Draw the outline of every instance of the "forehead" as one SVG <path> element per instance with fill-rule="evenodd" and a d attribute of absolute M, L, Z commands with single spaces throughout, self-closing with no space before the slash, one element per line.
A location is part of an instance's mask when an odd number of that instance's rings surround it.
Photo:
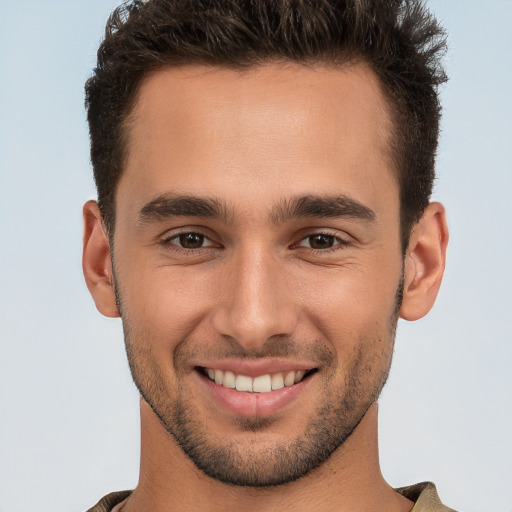
<path fill-rule="evenodd" d="M 117 192 L 137 192 L 141 203 L 166 192 L 209 195 L 235 201 L 248 191 L 255 197 L 261 191 L 261 199 L 267 199 L 274 194 L 277 201 L 284 193 L 294 196 L 306 194 L 345 193 L 352 195 L 359 189 L 367 195 L 375 193 L 383 181 L 397 189 L 388 154 L 390 127 L 390 118 L 378 79 L 368 66 L 361 64 L 348 65 L 341 69 L 285 63 L 273 63 L 252 67 L 243 71 L 217 67 L 195 66 L 162 69 L 149 75 L 143 82 L 128 122 L 126 167 Z"/>

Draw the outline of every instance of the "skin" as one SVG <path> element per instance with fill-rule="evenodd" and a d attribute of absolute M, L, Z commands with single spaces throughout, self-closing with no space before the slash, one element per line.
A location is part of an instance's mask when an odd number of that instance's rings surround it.
<path fill-rule="evenodd" d="M 391 121 L 377 78 L 363 63 L 340 70 L 276 63 L 241 71 L 199 66 L 161 70 L 145 78 L 129 122 L 126 168 L 116 191 L 116 223 L 112 249 L 95 201 L 84 206 L 84 274 L 98 310 L 106 316 L 122 316 L 131 370 L 141 393 L 142 448 L 140 481 L 122 511 L 221 510 L 234 506 L 243 510 L 408 511 L 413 504 L 393 491 L 380 474 L 377 433 L 377 398 L 389 372 L 397 317 L 413 320 L 423 317 L 433 305 L 443 274 L 448 236 L 443 206 L 432 202 L 412 231 L 405 259 L 400 244 L 398 184 L 386 151 Z M 318 369 L 304 382 L 292 401 L 271 414 L 260 414 L 257 407 L 244 414 L 233 413 L 213 398 L 196 367 L 235 361 L 287 363 Z M 283 468 L 283 454 L 299 454 L 298 440 L 315 452 L 311 439 L 323 439 L 319 423 L 338 443 L 315 467 L 287 484 L 259 488 L 227 484 L 223 481 L 240 474 L 264 481 Z M 297 198 L 313 197 L 332 203 L 333 196 L 363 207 L 328 216 L 288 208 Z M 201 440 L 200 456 L 213 448 L 228 455 L 219 468 L 221 477 L 210 474 L 177 440 L 188 427 L 192 442 Z M 195 214 L 177 209 L 175 199 L 184 196 L 216 201 L 222 207 L 215 217 L 195 206 Z M 182 247 L 185 233 L 199 233 L 192 240 L 200 245 Z M 403 301 L 396 302 L 403 285 Z"/>

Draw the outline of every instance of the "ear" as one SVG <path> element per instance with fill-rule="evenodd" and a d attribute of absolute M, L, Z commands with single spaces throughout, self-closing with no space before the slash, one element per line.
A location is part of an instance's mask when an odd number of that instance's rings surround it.
<path fill-rule="evenodd" d="M 414 227 L 411 233 L 405 261 L 403 298 L 399 316 L 407 320 L 418 320 L 427 314 L 433 306 L 440 287 L 445 267 L 447 246 L 449 237 L 444 206 L 435 202 L 428 205 L 421 219 Z"/>
<path fill-rule="evenodd" d="M 83 218 L 84 224 L 82 264 L 85 281 L 99 312 L 108 317 L 119 317 L 113 285 L 114 282 L 112 268 L 109 239 L 102 222 L 98 204 L 91 200 L 86 203 L 83 208 Z"/>

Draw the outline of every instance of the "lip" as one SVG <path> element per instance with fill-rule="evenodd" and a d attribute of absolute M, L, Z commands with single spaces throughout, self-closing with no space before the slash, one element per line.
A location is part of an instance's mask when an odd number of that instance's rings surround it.
<path fill-rule="evenodd" d="M 318 364 L 311 362 L 306 362 L 292 361 L 288 359 L 247 359 L 225 358 L 223 359 L 198 362 L 193 362 L 192 367 L 194 368 L 199 367 L 222 370 L 223 371 L 231 371 L 236 374 L 242 374 L 254 378 L 261 375 L 301 370 L 306 371 L 318 367 Z"/>
<path fill-rule="evenodd" d="M 266 393 L 260 393 L 240 392 L 217 384 L 197 370 L 196 374 L 207 393 L 218 403 L 221 408 L 234 415 L 250 418 L 264 418 L 278 413 L 300 397 L 310 383 L 315 378 L 316 374 L 310 376 L 296 384 Z M 230 366 L 225 369 L 233 370 L 233 366 Z M 294 365 L 293 369 L 302 369 Z M 213 366 L 214 368 L 223 369 L 218 366 Z M 262 373 L 272 373 L 266 370 Z M 254 375 L 262 375 L 261 372 Z M 282 366 L 279 367 L 284 371 Z"/>

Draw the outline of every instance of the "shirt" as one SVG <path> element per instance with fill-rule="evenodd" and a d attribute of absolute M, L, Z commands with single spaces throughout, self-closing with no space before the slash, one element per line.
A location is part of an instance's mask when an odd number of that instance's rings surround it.
<path fill-rule="evenodd" d="M 456 512 L 456 511 L 442 504 L 438 496 L 436 488 L 434 484 L 430 482 L 424 482 L 410 486 L 396 489 L 397 493 L 398 492 L 415 503 L 411 512 Z M 120 491 L 111 493 L 102 498 L 98 503 L 86 512 L 116 512 L 123 501 L 130 495 L 131 491 Z"/>

